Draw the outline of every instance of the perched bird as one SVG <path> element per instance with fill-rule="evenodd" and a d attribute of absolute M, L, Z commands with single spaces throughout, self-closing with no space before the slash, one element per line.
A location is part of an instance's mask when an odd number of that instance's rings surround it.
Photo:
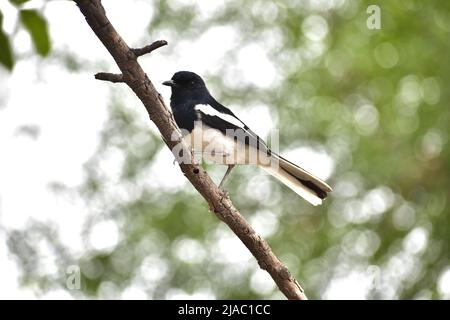
<path fill-rule="evenodd" d="M 170 86 L 172 91 L 170 103 L 176 123 L 182 131 L 185 140 L 195 153 L 199 153 L 204 158 L 215 163 L 228 165 L 228 168 L 219 186 L 221 188 L 234 166 L 240 164 L 255 164 L 266 171 L 313 205 L 319 205 L 327 197 L 327 193 L 332 191 L 331 187 L 321 180 L 300 167 L 271 151 L 264 141 L 258 136 L 229 109 L 215 100 L 209 92 L 204 82 L 200 76 L 192 72 L 181 71 L 174 74 L 171 80 L 163 82 L 163 85 Z"/>

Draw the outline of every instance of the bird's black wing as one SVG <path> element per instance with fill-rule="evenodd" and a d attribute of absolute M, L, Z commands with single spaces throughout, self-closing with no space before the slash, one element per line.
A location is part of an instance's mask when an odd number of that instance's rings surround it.
<path fill-rule="evenodd" d="M 221 132 L 225 135 L 233 135 L 234 139 L 253 147 L 269 155 L 271 154 L 271 150 L 263 140 L 246 125 L 230 110 L 214 100 L 208 103 L 195 106 L 198 118 L 202 123 Z"/>

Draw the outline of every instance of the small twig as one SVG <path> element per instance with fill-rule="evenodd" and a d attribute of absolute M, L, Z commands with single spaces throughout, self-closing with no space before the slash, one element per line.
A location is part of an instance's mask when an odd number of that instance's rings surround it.
<path fill-rule="evenodd" d="M 150 53 L 155 50 L 159 48 L 168 44 L 169 43 L 165 40 L 157 40 L 151 44 L 141 48 L 133 48 L 131 49 L 133 52 L 137 57 Z"/>
<path fill-rule="evenodd" d="M 99 80 L 108 81 L 115 83 L 125 82 L 122 74 L 119 74 L 107 73 L 102 72 L 100 73 L 95 74 L 95 79 Z"/>

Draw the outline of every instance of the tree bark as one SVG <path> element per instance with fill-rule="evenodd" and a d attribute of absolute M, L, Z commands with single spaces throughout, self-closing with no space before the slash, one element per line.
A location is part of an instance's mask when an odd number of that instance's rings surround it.
<path fill-rule="evenodd" d="M 108 19 L 100 0 L 74 0 L 85 17 L 87 22 L 93 31 L 109 52 L 114 59 L 123 74 L 100 73 L 96 75 L 97 79 L 114 82 L 124 82 L 130 87 L 146 108 L 150 118 L 157 126 L 167 146 L 172 150 L 177 145 L 183 144 L 183 151 L 193 157 L 183 141 L 179 130 L 170 111 L 166 106 L 161 96 L 156 90 L 138 62 L 137 57 L 150 52 L 168 43 L 164 40 L 160 40 L 142 48 L 134 49 L 129 47 L 117 32 Z M 266 241 L 256 234 L 254 230 L 233 205 L 229 197 L 220 190 L 205 171 L 194 160 L 189 163 L 179 163 L 181 170 L 186 177 L 207 202 L 210 208 L 220 220 L 226 223 L 229 227 L 245 245 L 256 259 L 260 267 L 268 272 L 284 295 L 289 299 L 306 300 L 307 298 L 302 288 L 289 271 L 274 254 Z"/>

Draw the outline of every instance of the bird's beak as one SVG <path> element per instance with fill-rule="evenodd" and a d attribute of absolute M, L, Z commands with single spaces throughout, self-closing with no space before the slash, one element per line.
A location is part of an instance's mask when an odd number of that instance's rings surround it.
<path fill-rule="evenodd" d="M 169 81 L 164 81 L 162 84 L 166 86 L 174 87 L 175 86 L 175 82 L 172 80 L 167 80 Z"/>

